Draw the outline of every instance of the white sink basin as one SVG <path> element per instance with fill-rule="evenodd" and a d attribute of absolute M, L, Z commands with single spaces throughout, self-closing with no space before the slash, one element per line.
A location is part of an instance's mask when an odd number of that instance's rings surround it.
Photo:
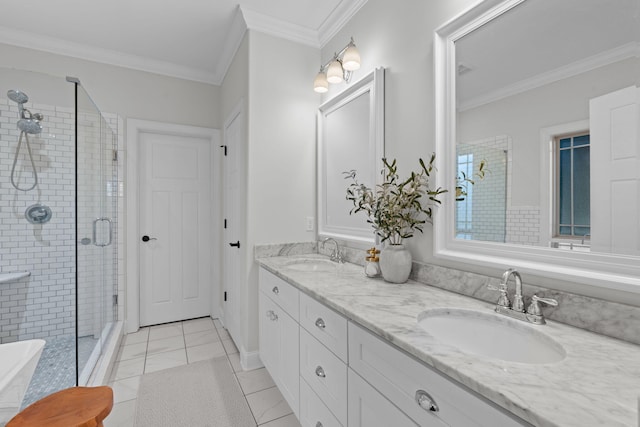
<path fill-rule="evenodd" d="M 545 327 L 533 325 L 492 312 L 484 312 L 473 310 L 449 308 L 425 310 L 418 317 L 418 323 L 425 331 L 441 342 L 448 344 L 462 351 L 487 357 L 506 361 L 533 364 L 541 364 L 558 362 L 566 358 L 566 353 L 561 345 L 539 330 Z"/>
<path fill-rule="evenodd" d="M 310 272 L 334 272 L 338 263 L 325 259 L 305 258 L 301 258 L 289 261 L 285 264 L 285 268 L 290 270 Z"/>
<path fill-rule="evenodd" d="M 46 341 L 39 339 L 24 341 L 4 344 L 0 345 L 0 425 L 3 425 L 18 413 L 25 393 L 35 370 Z"/>

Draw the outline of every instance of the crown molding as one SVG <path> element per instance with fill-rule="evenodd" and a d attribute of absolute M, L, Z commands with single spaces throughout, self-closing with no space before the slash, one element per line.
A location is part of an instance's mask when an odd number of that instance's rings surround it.
<path fill-rule="evenodd" d="M 76 58 L 106 64 L 178 78 L 212 84 L 216 84 L 221 78 L 206 70 L 189 67 L 173 63 L 135 55 L 128 54 L 111 50 L 41 35 L 0 26 L 0 43 Z"/>
<path fill-rule="evenodd" d="M 367 2 L 367 0 L 343 0 L 332 12 L 325 20 L 320 27 L 318 31 L 318 36 L 320 47 L 324 47 L 356 14 Z"/>
<path fill-rule="evenodd" d="M 231 26 L 227 34 L 227 37 L 218 61 L 216 72 L 216 76 L 217 78 L 214 84 L 221 85 L 242 42 L 244 35 L 247 30 L 247 25 L 239 5 L 236 9 Z"/>
<path fill-rule="evenodd" d="M 253 30 L 306 45 L 313 47 L 319 48 L 318 32 L 302 26 L 277 19 L 254 11 L 242 6 L 240 6 L 247 28 Z"/>
<path fill-rule="evenodd" d="M 630 58 L 640 58 L 640 43 L 636 42 L 631 42 L 620 46 L 583 59 L 538 75 L 501 88 L 484 95 L 469 99 L 468 101 L 459 103 L 458 108 L 460 112 L 481 106 L 511 96 L 571 77 Z"/>

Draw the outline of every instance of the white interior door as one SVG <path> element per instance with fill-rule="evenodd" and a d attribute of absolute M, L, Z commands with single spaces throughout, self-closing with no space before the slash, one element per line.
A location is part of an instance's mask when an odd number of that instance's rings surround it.
<path fill-rule="evenodd" d="M 211 147 L 208 139 L 158 133 L 144 132 L 139 135 L 140 173 L 139 229 L 140 265 L 140 325 L 144 326 L 210 315 L 211 311 L 211 212 Z"/>
<path fill-rule="evenodd" d="M 636 214 L 640 208 L 640 88 L 633 86 L 590 100 L 591 153 L 591 201 L 599 201 L 591 204 L 591 249 L 596 252 L 624 254 L 629 255 L 640 255 L 640 219 Z"/>
<path fill-rule="evenodd" d="M 223 187 L 223 215 L 224 221 L 223 248 L 223 320 L 233 339 L 237 342 L 240 338 L 240 323 L 242 306 L 240 302 L 242 298 L 241 293 L 243 255 L 245 250 L 244 243 L 244 228 L 245 224 L 244 205 L 244 186 L 243 149 L 243 117 L 242 110 L 238 108 L 229 118 L 225 124 L 224 130 Z"/>

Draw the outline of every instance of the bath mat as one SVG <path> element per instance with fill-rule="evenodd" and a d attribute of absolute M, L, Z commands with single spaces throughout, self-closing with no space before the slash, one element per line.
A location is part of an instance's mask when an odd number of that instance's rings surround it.
<path fill-rule="evenodd" d="M 226 356 L 216 358 L 179 367 L 142 375 L 137 398 L 134 427 L 255 427 L 256 424 L 238 383 L 235 378 Z"/>

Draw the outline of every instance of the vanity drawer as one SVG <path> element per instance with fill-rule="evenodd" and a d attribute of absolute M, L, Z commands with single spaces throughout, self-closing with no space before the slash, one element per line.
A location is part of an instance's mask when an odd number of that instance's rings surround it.
<path fill-rule="evenodd" d="M 259 290 L 269 297 L 295 320 L 298 321 L 299 315 L 299 290 L 270 272 L 263 268 L 260 268 L 259 273 Z"/>
<path fill-rule="evenodd" d="M 347 365 L 337 357 L 310 334 L 301 328 L 300 333 L 300 375 L 334 415 L 342 425 L 346 425 L 347 419 Z"/>
<path fill-rule="evenodd" d="M 300 423 L 302 427 L 344 427 L 336 418 L 310 387 L 303 378 L 300 381 Z"/>
<path fill-rule="evenodd" d="M 319 341 L 323 344 L 344 362 L 348 362 L 347 325 L 347 319 L 341 315 L 322 304 L 302 292 L 300 295 L 300 324 L 304 328 Z"/>
<path fill-rule="evenodd" d="M 419 361 L 392 346 L 360 327 L 350 322 L 349 327 L 349 338 L 350 367 L 365 379 L 389 400 L 420 425 L 431 425 L 435 418 L 451 426 L 477 427 L 482 426 L 490 427 L 499 426 L 503 427 L 529 425 L 496 407 L 491 403 L 458 385 Z M 438 407 L 438 411 L 432 411 L 417 404 L 416 393 L 421 390 L 428 393 Z"/>

